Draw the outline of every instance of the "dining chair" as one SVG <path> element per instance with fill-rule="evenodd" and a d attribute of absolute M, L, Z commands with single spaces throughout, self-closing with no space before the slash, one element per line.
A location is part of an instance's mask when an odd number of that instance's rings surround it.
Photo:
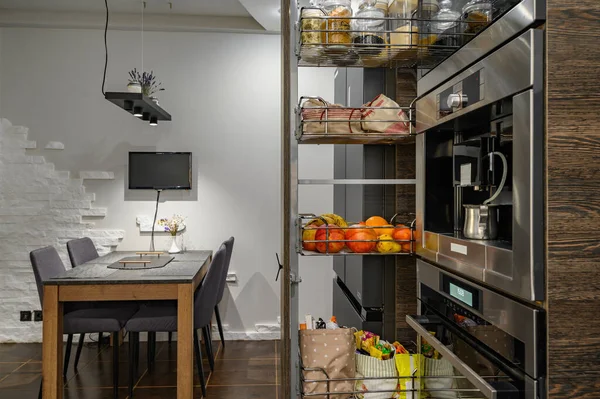
<path fill-rule="evenodd" d="M 205 342 L 205 347 L 209 360 L 210 367 L 214 370 L 214 358 L 210 330 L 210 323 L 212 318 L 213 310 L 217 303 L 219 283 L 224 271 L 227 250 L 223 243 L 214 256 L 206 276 L 195 293 L 194 302 L 194 330 L 193 334 L 195 355 L 203 396 L 207 396 L 198 334 L 198 330 L 202 329 Z M 176 332 L 178 324 L 178 308 L 176 304 L 166 304 L 162 306 L 144 306 L 126 323 L 125 328 L 129 334 L 130 355 L 129 364 L 129 397 L 133 397 L 133 379 L 136 372 L 137 356 L 139 356 L 139 332 L 149 332 L 148 345 L 151 346 L 157 332 Z M 149 347 L 147 351 L 149 363 L 153 355 L 153 349 Z"/>
<path fill-rule="evenodd" d="M 217 300 L 217 304 L 214 309 L 215 316 L 217 323 L 218 328 L 221 341 L 223 347 L 225 346 L 224 333 L 218 305 L 220 304 L 223 298 L 224 292 L 227 282 L 227 277 L 230 265 L 231 257 L 235 240 L 233 236 L 224 242 L 226 249 L 227 250 L 223 276 L 220 283 Z"/>
<path fill-rule="evenodd" d="M 72 344 L 73 334 L 81 334 L 104 331 L 113 333 L 113 350 L 113 380 L 114 398 L 118 397 L 119 354 L 118 335 L 125 324 L 135 312 L 130 309 L 107 308 L 97 307 L 71 310 L 72 306 L 65 306 L 63 321 L 63 333 L 68 335 L 68 340 L 66 348 L 64 369 L 63 373 L 65 378 Z M 64 273 L 66 269 L 55 248 L 49 246 L 30 252 L 30 258 L 35 278 L 40 301 L 43 307 L 43 282 Z"/>
<path fill-rule="evenodd" d="M 100 257 L 93 241 L 88 237 L 71 240 L 67 243 L 67 249 L 71 264 L 73 268 L 74 268 L 98 258 Z M 128 302 L 109 302 L 99 305 L 106 308 L 116 307 L 121 308 L 129 308 L 134 313 L 140 308 L 136 303 Z M 80 334 L 78 345 L 75 358 L 74 368 L 77 369 L 86 334 Z M 101 346 L 103 334 L 101 330 L 98 334 L 98 347 L 100 350 Z M 68 361 L 65 365 L 65 375 L 67 371 Z M 94 307 L 94 304 L 89 304 L 89 307 Z"/>

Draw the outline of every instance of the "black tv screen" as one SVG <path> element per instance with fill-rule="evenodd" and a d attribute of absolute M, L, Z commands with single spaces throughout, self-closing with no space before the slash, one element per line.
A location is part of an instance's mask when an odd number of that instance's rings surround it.
<path fill-rule="evenodd" d="M 192 173 L 192 154 L 188 152 L 174 152 L 170 153 L 162 152 L 129 152 L 129 189 L 147 189 L 164 190 L 191 189 Z"/>

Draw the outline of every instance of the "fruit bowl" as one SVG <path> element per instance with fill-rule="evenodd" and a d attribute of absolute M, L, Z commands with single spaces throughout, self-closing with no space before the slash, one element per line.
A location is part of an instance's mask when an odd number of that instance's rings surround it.
<path fill-rule="evenodd" d="M 388 222 L 385 218 L 378 216 L 369 217 L 365 222 L 349 223 L 341 216 L 334 214 L 325 214 L 318 216 L 314 214 L 300 214 L 299 219 L 300 232 L 299 236 L 298 253 L 305 256 L 358 255 L 409 255 L 414 253 L 415 247 L 415 220 L 405 224 L 396 222 L 397 214 Z"/>

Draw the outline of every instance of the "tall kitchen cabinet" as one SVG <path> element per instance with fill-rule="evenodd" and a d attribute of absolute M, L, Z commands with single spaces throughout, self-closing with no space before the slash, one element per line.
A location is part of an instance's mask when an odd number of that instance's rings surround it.
<path fill-rule="evenodd" d="M 302 28 L 301 8 L 295 0 L 282 3 L 283 93 L 283 132 L 282 143 L 283 165 L 283 196 L 284 202 L 282 274 L 282 396 L 288 398 L 300 397 L 299 386 L 300 365 L 298 350 L 299 321 L 304 315 L 298 314 L 298 286 L 302 281 L 302 272 L 299 268 L 299 256 L 332 256 L 334 265 L 333 292 L 333 311 L 340 324 L 374 332 L 391 341 L 398 339 L 407 342 L 416 340 L 404 320 L 406 313 L 415 313 L 415 262 L 411 236 L 407 239 L 402 250 L 396 253 L 382 254 L 373 251 L 368 254 L 357 254 L 345 249 L 339 253 L 321 253 L 304 249 L 302 245 L 303 226 L 320 215 L 304 215 L 298 213 L 298 187 L 307 184 L 328 184 L 334 187 L 334 207 L 330 212 L 343 216 L 349 224 L 359 222 L 376 215 L 406 226 L 413 224 L 415 216 L 415 159 L 413 102 L 416 96 L 416 70 L 413 64 L 396 66 L 387 48 L 375 49 L 385 57 L 374 65 L 365 65 L 358 58 L 350 65 L 338 59 L 335 53 L 325 53 L 315 56 L 313 48 L 304 45 L 300 38 L 305 32 Z M 322 114 L 321 120 L 337 120 L 336 112 L 348 113 L 345 124 L 360 122 L 361 117 L 353 116 L 353 112 L 368 111 L 370 102 L 381 93 L 394 100 L 400 105 L 390 110 L 396 119 L 400 113 L 406 130 L 398 133 L 357 132 L 345 133 L 339 123 L 325 122 L 325 132 L 315 130 L 315 124 L 305 119 L 306 101 L 310 100 Z M 334 144 L 334 180 L 302 180 L 298 178 L 298 146 L 320 144 Z M 298 67 L 322 67 L 337 68 L 335 80 L 335 99 L 310 98 L 311 93 L 298 93 Z M 328 106 L 322 100 L 343 105 L 341 109 Z M 382 123 L 393 122 L 380 117 Z"/>

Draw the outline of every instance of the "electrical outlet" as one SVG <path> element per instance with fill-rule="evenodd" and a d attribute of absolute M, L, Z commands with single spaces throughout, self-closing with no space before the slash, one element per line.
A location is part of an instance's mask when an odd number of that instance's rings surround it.
<path fill-rule="evenodd" d="M 32 312 L 30 311 L 21 311 L 20 314 L 20 321 L 23 322 L 27 322 L 32 321 Z"/>
<path fill-rule="evenodd" d="M 41 310 L 35 310 L 33 313 L 33 320 L 36 322 L 41 322 L 43 319 L 43 314 Z"/>

